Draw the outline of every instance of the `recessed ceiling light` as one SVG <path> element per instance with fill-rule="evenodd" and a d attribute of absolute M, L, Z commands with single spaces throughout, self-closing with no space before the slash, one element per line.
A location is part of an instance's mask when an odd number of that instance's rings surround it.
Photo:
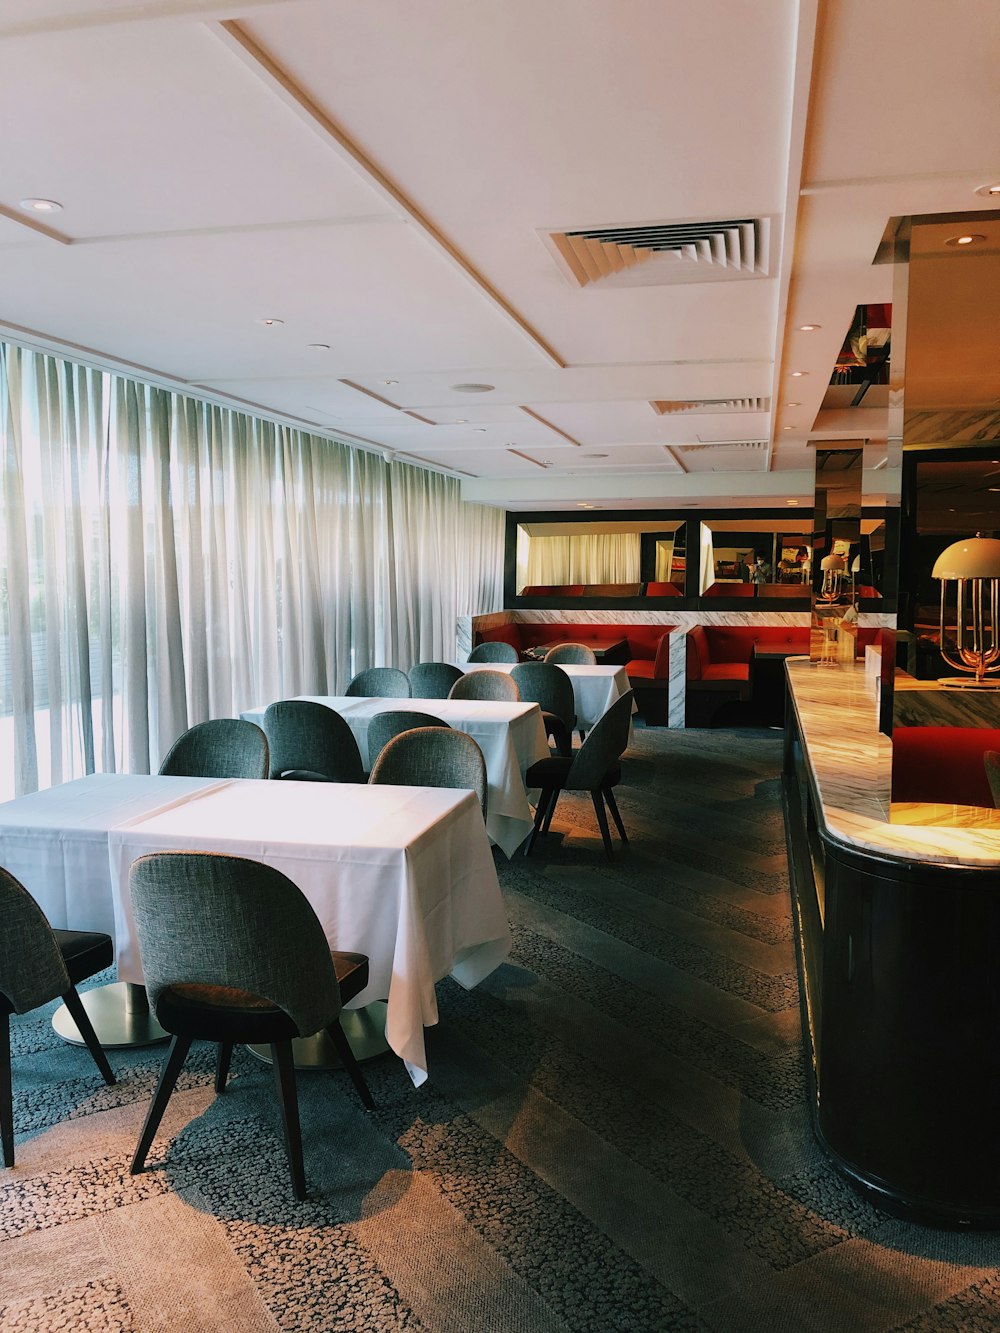
<path fill-rule="evenodd" d="M 307 345 L 307 349 L 314 350 L 330 350 L 330 345 L 321 343 L 312 343 Z"/>
<path fill-rule="evenodd" d="M 487 428 L 483 427 L 478 427 L 473 429 L 477 433 L 487 433 Z"/>
<path fill-rule="evenodd" d="M 467 424 L 468 420 L 469 419 L 459 418 L 455 419 L 453 424 Z"/>
<path fill-rule="evenodd" d="M 1000 183 L 991 183 L 979 187 L 974 191 L 978 195 L 988 197 L 993 197 L 1000 196 Z"/>
<path fill-rule="evenodd" d="M 791 377 L 796 378 L 807 376 L 808 372 L 796 371 L 791 372 Z"/>
<path fill-rule="evenodd" d="M 802 404 L 797 401 L 793 401 L 785 403 L 785 407 L 789 409 L 796 408 Z"/>
<path fill-rule="evenodd" d="M 496 387 L 490 384 L 469 382 L 470 383 L 461 383 L 450 386 L 453 391 L 468 393 L 483 393 L 491 391 Z"/>
<path fill-rule="evenodd" d="M 607 453 L 599 452 L 591 452 L 582 456 L 594 459 L 603 459 L 609 456 Z"/>
<path fill-rule="evenodd" d="M 819 330 L 822 327 L 817 324 L 805 324 L 798 326 L 799 331 L 803 331 L 806 332 Z"/>
<path fill-rule="evenodd" d="M 793 426 L 789 425 L 785 425 L 782 429 L 785 431 L 789 431 L 793 430 Z"/>
<path fill-rule="evenodd" d="M 45 213 L 54 213 L 62 210 L 62 204 L 54 200 L 41 198 L 27 198 L 20 201 L 20 207 L 27 210 Z"/>
<path fill-rule="evenodd" d="M 984 234 L 976 233 L 971 233 L 949 238 L 945 241 L 946 245 L 952 247 L 965 247 L 985 241 L 987 239 Z"/>
<path fill-rule="evenodd" d="M 255 322 L 267 327 L 272 327 L 283 326 L 284 321 L 281 319 L 269 317 L 259 319 Z"/>
<path fill-rule="evenodd" d="M 392 386 L 398 384 L 398 380 L 394 379 L 386 379 L 379 382 L 385 386 Z"/>

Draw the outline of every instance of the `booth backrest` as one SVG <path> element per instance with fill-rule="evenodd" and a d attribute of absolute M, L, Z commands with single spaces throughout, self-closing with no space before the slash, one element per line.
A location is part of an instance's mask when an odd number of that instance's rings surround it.
<path fill-rule="evenodd" d="M 584 586 L 583 595 L 589 597 L 636 597 L 640 595 L 642 585 L 638 583 L 605 583 L 603 584 L 588 584 Z"/>
<path fill-rule="evenodd" d="M 754 594 L 754 585 L 750 583 L 736 582 L 715 582 L 706 589 L 704 595 L 714 597 L 743 598 L 752 598 Z"/>
<path fill-rule="evenodd" d="M 503 641 L 511 644 L 520 651 L 558 642 L 571 642 L 581 639 L 626 639 L 629 663 L 636 661 L 653 662 L 653 679 L 667 679 L 669 675 L 669 634 L 674 627 L 668 624 L 643 625 L 639 624 L 522 622 L 513 622 L 492 627 L 477 634 L 477 641 Z"/>
<path fill-rule="evenodd" d="M 893 750 L 891 795 L 894 802 L 935 802 L 993 808 L 994 803 L 982 756 L 986 750 L 1000 750 L 1000 729 L 984 728 L 914 727 L 894 727 L 892 735 Z"/>
<path fill-rule="evenodd" d="M 683 591 L 679 586 L 671 582 L 653 581 L 646 584 L 645 591 L 645 595 L 651 597 L 674 596 L 683 596 Z"/>
<path fill-rule="evenodd" d="M 749 664 L 754 645 L 759 644 L 775 650 L 783 649 L 808 655 L 810 632 L 808 626 L 695 626 L 687 632 L 687 676 L 690 681 L 704 679 L 706 666 L 727 663 Z"/>

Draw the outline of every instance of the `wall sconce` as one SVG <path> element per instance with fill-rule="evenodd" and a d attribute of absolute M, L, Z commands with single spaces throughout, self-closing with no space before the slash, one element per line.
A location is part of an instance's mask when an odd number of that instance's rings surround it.
<path fill-rule="evenodd" d="M 1000 671 L 1000 644 L 998 640 L 998 589 L 1000 578 L 1000 540 L 983 537 L 977 533 L 976 537 L 953 543 L 939 555 L 932 568 L 932 577 L 941 580 L 940 617 L 940 652 L 946 663 L 958 670 L 974 674 L 940 679 L 941 684 L 958 687 L 1000 688 L 1000 680 L 986 678 L 988 673 Z M 950 581 L 957 582 L 955 656 L 948 650 L 945 637 L 947 586 Z"/>
<path fill-rule="evenodd" d="M 830 602 L 836 601 L 840 595 L 842 578 L 846 567 L 846 561 L 842 555 L 831 553 L 823 558 L 820 563 L 820 568 L 822 572 L 822 583 L 819 596 L 822 600 Z"/>

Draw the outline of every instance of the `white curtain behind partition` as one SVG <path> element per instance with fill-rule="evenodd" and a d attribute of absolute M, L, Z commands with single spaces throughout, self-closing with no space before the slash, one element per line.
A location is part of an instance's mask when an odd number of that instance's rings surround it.
<path fill-rule="evenodd" d="M 566 536 L 531 536 L 529 545 L 526 583 L 530 586 L 575 583 L 636 583 L 640 581 L 640 533 L 617 532 Z"/>
<path fill-rule="evenodd" d="M 336 693 L 363 666 L 453 657 L 457 616 L 494 610 L 502 606 L 503 512 L 461 502 L 459 483 L 327 439 L 0 343 L 0 799 L 93 771 L 154 771 L 173 739 L 192 723 L 298 693 Z"/>

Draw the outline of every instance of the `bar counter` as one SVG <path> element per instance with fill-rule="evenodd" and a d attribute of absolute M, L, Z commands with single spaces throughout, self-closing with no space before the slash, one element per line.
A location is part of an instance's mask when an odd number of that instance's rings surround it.
<path fill-rule="evenodd" d="M 784 784 L 789 863 L 803 986 L 803 1020 L 811 1056 L 815 1129 L 822 1145 L 845 1174 L 877 1205 L 914 1220 L 949 1226 L 1000 1227 L 1000 813 L 977 808 L 912 805 L 904 808 L 905 823 L 889 823 L 891 740 L 878 732 L 874 683 L 860 663 L 817 665 L 798 658 L 788 662 Z"/>

